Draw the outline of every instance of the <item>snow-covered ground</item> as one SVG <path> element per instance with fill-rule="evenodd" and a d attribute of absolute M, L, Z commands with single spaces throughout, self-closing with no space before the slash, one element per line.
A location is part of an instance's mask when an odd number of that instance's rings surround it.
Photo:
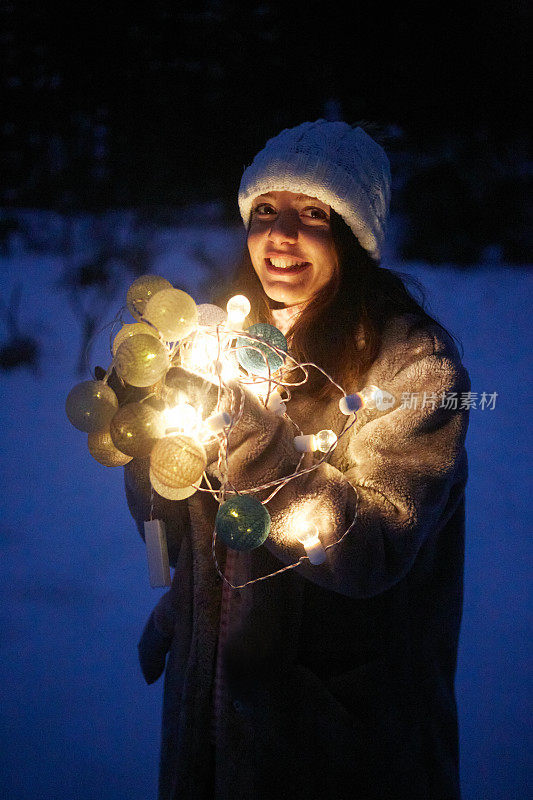
<path fill-rule="evenodd" d="M 136 644 L 146 617 L 163 590 L 150 590 L 143 546 L 127 510 L 122 487 L 122 470 L 102 467 L 88 456 L 85 436 L 70 426 L 64 412 L 64 400 L 74 382 L 80 332 L 77 320 L 56 282 L 66 263 L 54 247 L 55 235 L 49 216 L 27 214 L 36 232 L 48 227 L 39 252 L 31 251 L 14 236 L 12 251 L 0 260 L 4 299 L 17 281 L 23 281 L 20 330 L 39 333 L 45 346 L 40 376 L 22 370 L 1 374 L 0 428 L 4 439 L 0 457 L 3 506 L 0 524 L 0 682 L 2 687 L 0 795 L 11 800 L 119 800 L 144 800 L 156 796 L 162 681 L 147 688 L 137 664 Z M 472 409 L 467 442 L 470 466 L 468 494 L 465 602 L 457 685 L 461 727 L 462 779 L 464 800 L 516 800 L 528 796 L 531 744 L 529 698 L 530 631 L 528 490 L 529 442 L 531 278 L 528 269 L 489 263 L 473 270 L 396 263 L 391 252 L 386 264 L 414 275 L 427 287 L 432 312 L 462 340 L 473 392 L 498 392 L 494 409 Z M 198 282 L 206 276 L 205 255 L 222 264 L 229 263 L 243 241 L 241 229 L 193 224 L 160 234 L 150 271 L 159 272 L 196 295 Z M 107 335 L 102 334 L 94 346 L 90 363 L 108 365 Z M 87 245 L 83 225 L 77 228 L 72 258 Z M 110 321 L 122 302 L 119 296 L 106 317 Z M 115 220 L 129 236 L 124 216 Z"/>

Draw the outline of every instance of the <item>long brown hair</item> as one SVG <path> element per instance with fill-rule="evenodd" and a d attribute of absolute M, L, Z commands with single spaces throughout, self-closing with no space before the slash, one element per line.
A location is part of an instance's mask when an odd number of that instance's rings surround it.
<path fill-rule="evenodd" d="M 384 328 L 391 318 L 407 313 L 416 315 L 421 326 L 426 322 L 437 324 L 445 333 L 454 338 L 440 323 L 425 310 L 426 299 L 423 285 L 410 275 L 384 268 L 365 251 L 341 216 L 331 210 L 331 229 L 337 255 L 337 266 L 332 280 L 312 298 L 299 315 L 287 335 L 290 343 L 290 352 L 300 362 L 309 361 L 317 364 L 348 390 L 367 372 L 380 350 Z M 272 322 L 270 311 L 275 304 L 268 298 L 253 268 L 246 246 L 232 278 L 223 296 L 216 299 L 225 307 L 225 302 L 234 294 L 246 294 L 251 304 L 250 323 L 259 321 Z M 328 396 L 332 390 L 331 384 L 317 370 L 312 370 L 307 387 L 322 397 Z M 420 297 L 418 301 L 407 285 Z"/>

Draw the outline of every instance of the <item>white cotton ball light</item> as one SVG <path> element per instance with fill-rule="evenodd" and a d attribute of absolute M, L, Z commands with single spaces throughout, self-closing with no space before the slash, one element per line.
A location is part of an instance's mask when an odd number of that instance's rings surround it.
<path fill-rule="evenodd" d="M 157 338 L 157 332 L 148 324 L 140 322 L 128 323 L 123 325 L 115 337 L 112 346 L 112 354 L 115 355 L 117 350 L 121 343 L 130 337 L 141 334 L 153 336 L 153 337 Z"/>
<path fill-rule="evenodd" d="M 190 486 L 183 488 L 174 488 L 160 481 L 151 468 L 150 467 L 149 474 L 150 482 L 155 492 L 166 499 L 177 501 L 186 499 L 193 495 L 198 489 L 194 486 Z"/>
<path fill-rule="evenodd" d="M 158 494 L 169 499 L 175 499 L 168 495 L 176 489 L 183 489 L 190 486 L 201 478 L 207 464 L 207 456 L 203 445 L 197 440 L 182 434 L 174 434 L 160 439 L 153 448 L 150 458 L 150 474 L 152 482 Z"/>
<path fill-rule="evenodd" d="M 192 297 L 182 290 L 171 288 L 158 291 L 147 303 L 143 313 L 143 318 L 156 328 L 165 340 L 174 342 L 184 338 L 198 326 L 198 313 L 196 304 Z"/>
<path fill-rule="evenodd" d="M 173 288 L 171 283 L 166 279 L 158 275 L 145 274 L 136 279 L 131 285 L 128 290 L 126 300 L 128 309 L 135 319 L 140 319 L 150 298 L 163 289 L 168 289 Z"/>
<path fill-rule="evenodd" d="M 139 334 L 127 338 L 119 345 L 114 357 L 114 366 L 117 373 L 123 380 L 133 386 L 140 387 L 152 386 L 161 379 L 170 366 L 170 360 L 168 351 L 164 344 L 154 336 L 145 334 Z"/>
<path fill-rule="evenodd" d="M 114 446 L 109 430 L 88 435 L 88 448 L 91 455 L 97 462 L 107 467 L 112 467 L 123 466 L 132 460 L 132 456 L 123 453 Z"/>
<path fill-rule="evenodd" d="M 225 324 L 228 316 L 224 310 L 213 304 L 199 304 L 197 308 L 198 312 L 198 325 L 205 326 L 215 326 Z"/>
<path fill-rule="evenodd" d="M 67 396 L 65 408 L 68 419 L 75 428 L 86 433 L 96 433 L 108 429 L 111 420 L 118 408 L 118 400 L 113 390 L 103 381 L 91 381 L 83 382 L 74 386 Z"/>

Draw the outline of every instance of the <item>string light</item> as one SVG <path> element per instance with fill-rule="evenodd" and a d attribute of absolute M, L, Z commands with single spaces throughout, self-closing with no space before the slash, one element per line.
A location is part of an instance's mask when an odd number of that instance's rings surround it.
<path fill-rule="evenodd" d="M 194 435 L 199 431 L 202 423 L 201 417 L 202 409 L 197 409 L 187 402 L 181 400 L 177 405 L 166 408 L 163 413 L 165 432 L 167 434 L 174 432 L 187 432 Z"/>
<path fill-rule="evenodd" d="M 123 380 L 133 386 L 140 387 L 146 387 L 152 385 L 162 378 L 170 366 L 170 358 L 169 353 L 165 345 L 153 336 L 142 334 L 126 338 L 118 347 L 114 359 L 114 366 L 117 373 Z"/>
<path fill-rule="evenodd" d="M 147 403 L 135 402 L 122 406 L 113 417 L 110 427 L 110 435 L 114 445 L 121 452 L 135 458 L 148 458 L 154 446 L 164 433 L 164 426 L 161 414 Z"/>
<path fill-rule="evenodd" d="M 126 300 L 128 309 L 135 319 L 140 319 L 143 313 L 149 299 L 158 292 L 164 289 L 173 288 L 171 282 L 161 276 L 145 274 L 141 276 L 134 281 L 128 290 Z"/>
<path fill-rule="evenodd" d="M 132 456 L 127 455 L 118 450 L 115 446 L 113 442 L 109 431 L 94 433 L 88 435 L 88 446 L 89 452 L 94 459 L 101 464 L 107 467 L 111 467 L 124 466 L 132 460 Z"/>
<path fill-rule="evenodd" d="M 268 323 L 256 323 L 248 328 L 246 332 L 252 339 L 241 337 L 237 338 L 237 358 L 241 366 L 251 374 L 266 377 L 278 370 L 284 364 L 284 357 L 275 350 L 281 350 L 285 355 L 288 351 L 287 340 L 281 331 Z"/>
<path fill-rule="evenodd" d="M 118 407 L 118 400 L 112 389 L 103 381 L 85 381 L 75 386 L 69 393 L 66 400 L 65 408 L 68 419 L 75 428 L 86 433 L 98 433 L 107 429 Z"/>
<path fill-rule="evenodd" d="M 243 295 L 238 295 L 231 297 L 227 304 L 227 321 L 228 327 L 238 330 L 241 329 L 245 319 L 249 315 L 251 308 L 249 300 Z"/>
<path fill-rule="evenodd" d="M 150 470 L 158 485 L 164 491 L 156 490 L 164 497 L 168 497 L 167 491 L 189 487 L 201 478 L 207 464 L 207 457 L 204 447 L 198 440 L 183 434 L 175 434 L 161 438 L 153 447 L 150 458 Z"/>
<path fill-rule="evenodd" d="M 246 394 L 240 387 L 252 392 L 271 414 L 286 415 L 291 388 L 305 384 L 311 368 L 317 369 L 342 393 L 338 407 L 343 414 L 355 417 L 343 428 L 342 437 L 350 430 L 360 409 L 384 411 L 395 403 L 393 396 L 373 385 L 349 396 L 319 365 L 298 362 L 289 354 L 285 336 L 274 326 L 259 322 L 242 332 L 243 323 L 250 312 L 250 302 L 241 294 L 228 300 L 227 313 L 212 304 L 195 305 L 194 299 L 159 276 L 147 275 L 139 277 L 128 290 L 127 305 L 137 322 L 122 326 L 112 345 L 113 360 L 103 381 L 87 381 L 73 387 L 66 400 L 67 416 L 74 426 L 88 434 L 89 453 L 100 463 L 110 467 L 126 464 L 132 458 L 149 458 L 149 477 L 154 492 L 170 501 L 184 500 L 199 490 L 210 493 L 219 504 L 212 544 L 214 564 L 225 581 L 216 561 L 215 544 L 217 535 L 226 546 L 238 550 L 250 550 L 263 544 L 269 536 L 271 521 L 266 505 L 288 482 L 319 467 L 339 441 L 334 431 L 326 429 L 310 434 L 299 433 L 294 439 L 294 448 L 302 454 L 292 474 L 249 489 L 247 494 L 227 494 L 231 487 L 227 475 L 231 431 L 244 413 Z M 324 563 L 327 549 L 339 543 L 353 529 L 354 521 L 338 540 L 324 548 L 317 528 L 307 514 L 296 522 L 293 535 L 303 546 L 311 564 Z M 118 398 L 106 382 L 113 366 L 121 381 L 143 390 L 145 401 L 118 406 Z M 204 445 L 217 444 L 221 487 L 214 490 L 206 477 L 207 457 Z M 292 377 L 297 369 L 302 373 L 298 380 L 286 381 L 280 369 L 287 360 Z M 301 560 L 243 585 L 262 580 L 298 566 Z M 304 452 L 322 453 L 311 466 L 303 466 Z M 255 495 L 260 491 L 269 495 L 261 502 Z M 191 373 L 203 378 L 191 383 Z M 217 401 L 213 401 L 211 390 L 215 390 Z M 203 420 L 203 408 L 210 415 Z"/>
<path fill-rule="evenodd" d="M 227 322 L 228 314 L 223 309 L 213 304 L 206 303 L 197 305 L 198 317 L 198 326 L 214 327 L 219 325 L 223 325 Z"/>
<path fill-rule="evenodd" d="M 228 547 L 235 550 L 244 551 L 252 550 L 264 543 L 270 531 L 271 523 L 270 516 L 265 506 L 258 500 L 250 495 L 241 494 L 233 496 L 220 505 L 216 516 L 215 527 L 216 533 Z"/>
<path fill-rule="evenodd" d="M 294 442 L 295 449 L 299 452 L 312 452 L 319 451 L 325 453 L 329 452 L 337 444 L 337 436 L 332 430 L 322 430 L 315 434 L 299 435 L 295 437 Z"/>
<path fill-rule="evenodd" d="M 112 352 L 114 356 L 118 348 L 123 341 L 132 336 L 143 334 L 153 336 L 157 338 L 157 331 L 149 325 L 141 322 L 131 323 L 124 324 L 115 337 L 112 347 Z"/>
<path fill-rule="evenodd" d="M 192 297 L 182 290 L 172 288 L 168 288 L 157 292 L 147 302 L 143 312 L 143 318 L 155 327 L 166 341 L 177 341 L 183 339 L 198 326 L 198 314 L 196 304 Z"/>
<path fill-rule="evenodd" d="M 307 555 L 311 564 L 316 565 L 322 564 L 326 559 L 326 552 L 320 540 L 317 526 L 306 517 L 297 523 L 296 534 L 296 538 L 304 547 Z"/>

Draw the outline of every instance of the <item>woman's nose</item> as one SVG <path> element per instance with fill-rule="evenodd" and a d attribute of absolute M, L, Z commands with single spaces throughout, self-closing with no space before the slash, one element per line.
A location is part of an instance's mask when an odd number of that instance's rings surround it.
<path fill-rule="evenodd" d="M 299 219 L 298 214 L 282 212 L 278 212 L 275 220 L 274 220 L 269 233 L 269 238 L 273 241 L 280 243 L 284 242 L 295 243 L 298 239 L 298 227 Z"/>

